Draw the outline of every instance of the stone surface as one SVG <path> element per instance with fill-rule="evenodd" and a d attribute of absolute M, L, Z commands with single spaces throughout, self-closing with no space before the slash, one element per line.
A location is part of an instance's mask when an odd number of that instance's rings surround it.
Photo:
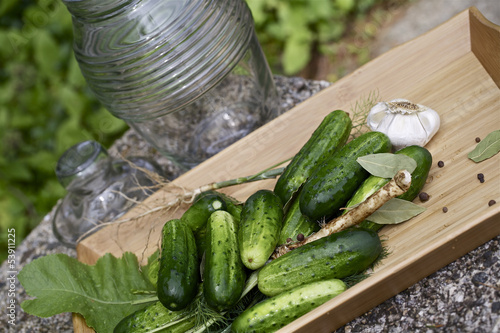
<path fill-rule="evenodd" d="M 418 0 L 412 2 L 408 9 L 377 36 L 377 40 L 372 51 L 372 56 L 377 56 L 403 43 L 419 36 L 450 19 L 457 14 L 470 7 L 476 7 L 487 19 L 500 26 L 500 3 L 496 0 Z"/>

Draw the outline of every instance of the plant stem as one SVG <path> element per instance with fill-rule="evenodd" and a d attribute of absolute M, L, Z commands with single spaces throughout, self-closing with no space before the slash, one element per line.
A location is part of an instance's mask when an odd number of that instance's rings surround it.
<path fill-rule="evenodd" d="M 227 187 L 251 182 L 274 178 L 282 174 L 285 168 L 281 167 L 282 168 L 278 168 L 264 171 L 254 175 L 232 179 L 208 184 L 203 186 L 198 189 L 199 192 L 204 192 L 208 190 L 213 190 Z"/>
<path fill-rule="evenodd" d="M 147 303 L 150 303 L 158 301 L 158 297 L 156 295 L 147 298 L 143 298 L 139 300 L 131 301 L 131 303 L 129 304 L 135 305 Z"/>

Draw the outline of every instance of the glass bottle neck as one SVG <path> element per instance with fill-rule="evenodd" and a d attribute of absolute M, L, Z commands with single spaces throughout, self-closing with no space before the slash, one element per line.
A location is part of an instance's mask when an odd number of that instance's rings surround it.
<path fill-rule="evenodd" d="M 110 174 L 114 173 L 112 162 L 108 155 L 106 150 L 98 143 L 94 141 L 86 141 L 75 145 L 66 151 L 60 158 L 56 167 L 56 175 L 61 185 L 71 192 L 84 193 L 92 192 L 103 186 L 107 186 L 105 181 L 94 182 L 93 180 L 99 179 L 104 180 L 109 179 Z"/>

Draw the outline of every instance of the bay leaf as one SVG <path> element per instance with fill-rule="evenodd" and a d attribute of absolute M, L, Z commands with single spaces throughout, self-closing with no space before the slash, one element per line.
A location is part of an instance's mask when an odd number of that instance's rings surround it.
<path fill-rule="evenodd" d="M 416 161 L 412 158 L 403 154 L 381 153 L 376 154 L 371 154 L 363 156 L 358 158 L 357 161 L 360 165 L 372 175 L 379 177 L 386 178 L 392 178 L 398 171 L 402 170 L 406 170 L 411 173 L 414 171 L 417 165 Z"/>
<path fill-rule="evenodd" d="M 477 163 L 487 159 L 497 154 L 500 150 L 500 130 L 496 130 L 489 133 L 483 140 L 479 142 L 473 150 L 468 154 L 468 158 L 472 160 Z"/>
<path fill-rule="evenodd" d="M 366 220 L 379 224 L 397 224 L 408 220 L 420 214 L 426 210 L 425 208 L 414 203 L 403 199 L 393 198 L 387 202 L 381 207 L 368 217 Z"/>

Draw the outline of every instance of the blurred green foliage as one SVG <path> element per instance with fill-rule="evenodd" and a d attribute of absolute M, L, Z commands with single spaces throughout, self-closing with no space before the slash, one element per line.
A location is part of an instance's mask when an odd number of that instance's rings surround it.
<path fill-rule="evenodd" d="M 0 5 L 0 194 L 0 260 L 4 259 L 7 253 L 7 229 L 15 228 L 16 240 L 18 244 L 65 193 L 65 189 L 58 183 L 54 172 L 57 161 L 62 152 L 78 142 L 93 139 L 107 146 L 127 129 L 126 123 L 110 115 L 93 96 L 87 87 L 72 52 L 72 28 L 71 17 L 60 0 L 41 0 L 37 1 L 1 0 Z"/>
<path fill-rule="evenodd" d="M 321 51 L 323 45 L 329 44 L 340 40 L 352 21 L 357 17 L 363 15 L 378 3 L 384 2 L 380 0 L 247 0 L 253 16 L 258 37 L 268 60 L 273 71 L 287 75 L 295 75 L 311 61 L 311 56 L 316 49 Z"/>
<path fill-rule="evenodd" d="M 83 140 L 93 139 L 107 147 L 128 128 L 126 124 L 106 111 L 88 89 L 74 57 L 72 49 L 72 26 L 71 17 L 61 0 L 1 0 L 0 5 L 0 239 L 0 261 L 7 255 L 7 229 L 15 227 L 18 244 L 66 192 L 57 181 L 54 171 L 59 156 L 72 145 Z M 353 18 L 364 13 L 381 0 L 247 0 L 253 15 L 258 36 L 274 74 L 295 75 L 309 63 L 312 52 L 316 47 L 339 40 Z"/>

